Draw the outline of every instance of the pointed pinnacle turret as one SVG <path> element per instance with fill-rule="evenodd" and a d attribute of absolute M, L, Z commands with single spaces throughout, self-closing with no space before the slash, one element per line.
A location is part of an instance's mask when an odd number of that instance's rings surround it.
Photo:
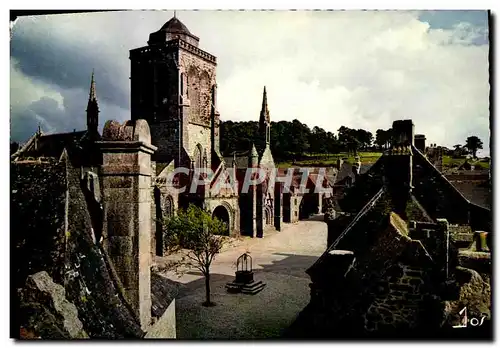
<path fill-rule="evenodd" d="M 254 143 L 253 145 L 252 143 L 251 156 L 252 157 L 257 157 L 259 156 L 257 150 Z"/>

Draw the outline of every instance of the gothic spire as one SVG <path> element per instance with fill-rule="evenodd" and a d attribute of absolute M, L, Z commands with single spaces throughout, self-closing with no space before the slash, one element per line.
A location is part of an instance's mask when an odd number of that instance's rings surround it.
<path fill-rule="evenodd" d="M 267 96 L 266 87 L 264 86 L 263 94 L 263 98 L 261 111 L 260 118 L 260 122 L 265 123 L 263 122 L 270 123 L 270 118 L 268 106 L 267 101 Z"/>
<path fill-rule="evenodd" d="M 266 147 L 270 145 L 270 130 L 271 126 L 270 115 L 267 102 L 267 93 L 266 88 L 264 85 L 262 106 L 260 114 L 259 125 L 259 139 L 258 144 L 260 150 L 262 150 Z"/>
<path fill-rule="evenodd" d="M 89 102 L 92 101 L 97 101 L 95 86 L 94 73 L 94 69 L 92 72 L 91 78 L 91 82 L 89 96 Z"/>
<path fill-rule="evenodd" d="M 89 98 L 86 113 L 87 111 L 87 129 L 92 132 L 97 133 L 98 125 L 98 115 L 99 111 L 96 93 L 95 83 L 94 76 L 94 69 L 92 72 L 90 89 L 89 94 Z"/>

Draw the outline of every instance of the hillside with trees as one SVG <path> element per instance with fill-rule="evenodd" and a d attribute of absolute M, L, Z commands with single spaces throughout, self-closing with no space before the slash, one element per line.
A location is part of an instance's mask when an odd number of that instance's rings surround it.
<path fill-rule="evenodd" d="M 364 129 L 354 129 L 342 125 L 335 134 L 316 126 L 312 128 L 297 120 L 290 121 L 271 122 L 271 148 L 275 161 L 285 166 L 292 163 L 304 165 L 330 165 L 335 162 L 338 157 L 346 158 L 351 161 L 355 155 L 360 155 L 362 162 L 368 163 L 376 161 L 383 151 L 388 149 L 391 145 L 392 129 L 377 129 L 374 133 Z M 258 137 L 259 124 L 255 121 L 244 121 L 240 122 L 226 121 L 220 124 L 220 148 L 224 156 L 232 156 L 234 152 L 241 153 L 247 152 Z M 456 145 L 451 149 L 433 144 L 428 145 L 432 147 L 440 147 L 443 151 L 443 166 L 458 166 L 469 155 L 476 157 L 477 151 L 483 148 L 483 142 L 476 136 L 470 136 L 465 141 L 464 145 Z M 487 161 L 480 161 L 482 166 L 488 166 Z"/>
<path fill-rule="evenodd" d="M 362 129 L 353 129 L 343 126 L 338 129 L 337 134 L 328 131 L 316 126 L 311 129 L 305 124 L 297 120 L 290 121 L 271 122 L 271 149 L 276 160 L 287 160 L 303 156 L 320 155 L 327 155 L 343 153 L 354 156 L 359 151 L 380 151 L 389 147 L 391 130 L 377 130 L 375 138 L 372 132 Z M 221 141 L 220 149 L 225 156 L 231 156 L 235 151 L 239 153 L 247 151 L 251 148 L 252 142 L 257 138 L 259 125 L 257 121 L 249 121 L 239 122 L 227 121 L 221 123 L 220 137 Z"/>

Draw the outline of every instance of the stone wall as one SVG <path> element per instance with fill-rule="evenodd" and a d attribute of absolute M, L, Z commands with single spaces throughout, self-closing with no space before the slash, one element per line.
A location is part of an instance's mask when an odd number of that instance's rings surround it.
<path fill-rule="evenodd" d="M 364 317 L 366 331 L 382 331 L 398 329 L 406 330 L 413 329 L 422 324 L 422 316 L 427 293 L 424 282 L 425 271 L 421 268 L 412 267 L 404 265 L 400 265 L 393 267 L 390 271 L 390 277 L 383 281 L 379 282 L 378 288 L 379 293 L 369 307 Z"/>
<path fill-rule="evenodd" d="M 179 104 L 179 72 L 176 65 L 175 58 L 177 47 L 144 47 L 140 49 L 131 50 L 130 54 L 131 66 L 131 120 L 144 119 L 151 125 L 161 122 L 170 121 L 174 121 L 178 119 Z"/>
<path fill-rule="evenodd" d="M 153 155 L 153 159 L 159 163 L 168 163 L 172 160 L 178 160 L 179 154 L 179 145 L 180 123 L 174 119 L 170 121 L 151 123 L 150 127 L 152 144 L 158 148 L 157 152 Z"/>
<path fill-rule="evenodd" d="M 179 52 L 179 59 L 181 72 L 187 75 L 187 96 L 190 102 L 190 109 L 189 122 L 210 127 L 211 95 L 211 90 L 216 81 L 215 71 L 216 67 L 215 63 L 210 62 L 182 48 Z"/>
<path fill-rule="evenodd" d="M 196 147 L 199 143 L 202 148 L 202 157 L 206 152 L 207 158 L 207 168 L 211 168 L 211 128 L 209 127 L 191 123 L 187 125 L 187 131 L 189 135 L 187 141 L 183 141 L 186 152 L 194 159 Z"/>

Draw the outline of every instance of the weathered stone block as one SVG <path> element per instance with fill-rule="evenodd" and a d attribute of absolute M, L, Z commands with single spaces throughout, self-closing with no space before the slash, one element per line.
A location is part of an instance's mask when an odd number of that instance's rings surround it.
<path fill-rule="evenodd" d="M 75 305 L 66 299 L 64 287 L 54 282 L 47 272 L 42 271 L 28 277 L 22 295 L 21 307 L 25 310 L 30 308 L 31 317 L 29 320 L 31 324 L 33 331 L 37 332 L 42 338 L 52 339 L 56 338 L 63 339 L 77 339 L 88 338 L 88 334 L 84 331 L 82 322 L 78 319 L 78 311 Z M 56 332 L 62 337 L 55 337 L 51 334 Z M 46 314 L 51 313 L 51 315 Z"/>

